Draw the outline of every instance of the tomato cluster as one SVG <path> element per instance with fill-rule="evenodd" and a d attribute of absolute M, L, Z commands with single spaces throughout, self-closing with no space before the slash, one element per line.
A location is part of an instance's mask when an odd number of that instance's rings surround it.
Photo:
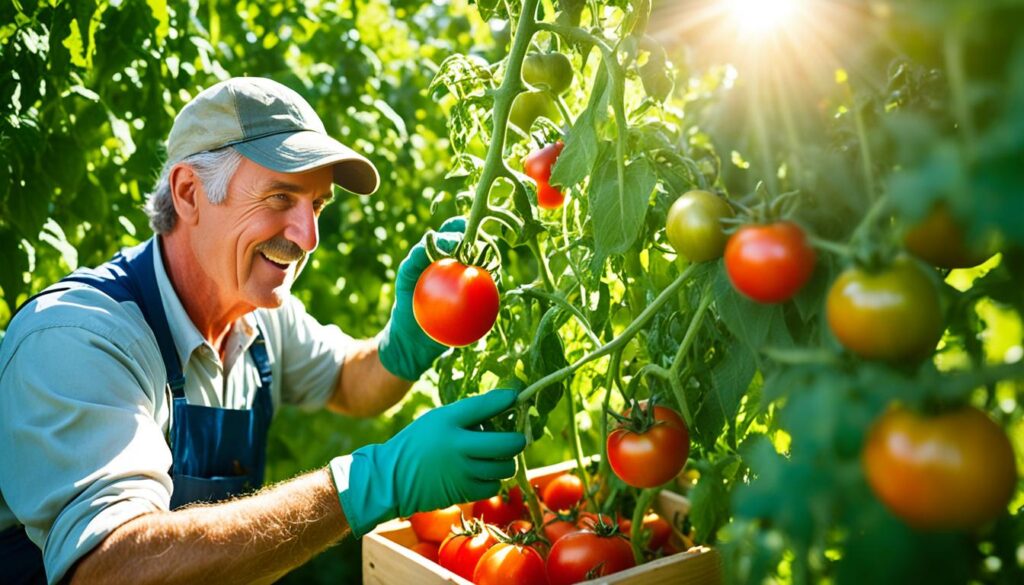
<path fill-rule="evenodd" d="M 576 474 L 562 473 L 546 479 L 535 487 L 543 495 L 544 525 L 537 528 L 529 521 L 521 490 L 516 486 L 494 497 L 462 507 L 455 506 L 435 511 L 415 514 L 409 519 L 412 529 L 419 541 L 411 547 L 414 552 L 477 584 L 509 583 L 527 585 L 568 584 L 614 573 L 634 566 L 636 561 L 629 537 L 632 527 L 631 519 L 620 515 L 617 520 L 587 510 L 582 483 Z M 651 555 L 672 554 L 680 549 L 672 540 L 673 530 L 667 521 L 653 511 L 643 516 L 641 536 L 644 549 Z M 472 518 L 464 519 L 462 509 L 472 509 Z"/>

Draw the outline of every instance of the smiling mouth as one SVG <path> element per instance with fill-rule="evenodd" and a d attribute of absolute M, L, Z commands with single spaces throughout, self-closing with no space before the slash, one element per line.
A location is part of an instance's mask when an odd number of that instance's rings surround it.
<path fill-rule="evenodd" d="M 291 262 L 283 261 L 279 258 L 273 259 L 266 254 L 266 253 L 261 251 L 260 256 L 265 260 L 276 267 L 281 270 L 287 270 L 291 264 Z"/>

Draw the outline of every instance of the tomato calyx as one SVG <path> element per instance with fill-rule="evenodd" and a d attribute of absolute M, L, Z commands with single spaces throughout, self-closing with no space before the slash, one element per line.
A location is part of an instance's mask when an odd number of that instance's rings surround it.
<path fill-rule="evenodd" d="M 547 540 L 540 536 L 531 526 L 531 530 L 521 531 L 516 530 L 507 532 L 493 525 L 486 525 L 485 529 L 489 532 L 501 543 L 513 545 L 519 547 L 528 547 L 538 543 L 547 543 Z"/>
<path fill-rule="evenodd" d="M 451 534 L 455 536 L 465 536 L 471 538 L 478 535 L 491 528 L 483 522 L 475 518 L 470 518 L 467 522 L 466 516 L 460 516 L 460 524 L 457 528 L 454 524 L 451 530 Z"/>
<path fill-rule="evenodd" d="M 637 434 L 644 434 L 660 422 L 655 419 L 655 407 L 658 400 L 657 396 L 653 396 L 648 400 L 642 401 L 634 398 L 630 402 L 628 407 L 622 415 L 611 410 L 605 412 L 618 422 L 617 427 Z"/>

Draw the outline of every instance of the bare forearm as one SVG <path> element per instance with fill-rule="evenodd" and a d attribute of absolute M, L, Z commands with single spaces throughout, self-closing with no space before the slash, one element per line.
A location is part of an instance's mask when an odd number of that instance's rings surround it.
<path fill-rule="evenodd" d="M 332 410 L 354 416 L 376 416 L 402 400 L 412 384 L 392 374 L 385 369 L 379 359 L 376 339 L 361 340 L 346 357 L 345 363 L 341 370 L 337 386 L 329 404 Z"/>
<path fill-rule="evenodd" d="M 349 529 L 328 470 L 319 470 L 267 489 L 255 495 L 220 504 L 197 506 L 171 512 L 148 514 L 126 523 L 112 533 L 95 549 L 80 561 L 73 575 L 72 583 L 128 582 L 137 583 L 193 583 L 201 581 L 224 583 L 247 583 L 269 581 L 298 566 L 341 538 Z"/>

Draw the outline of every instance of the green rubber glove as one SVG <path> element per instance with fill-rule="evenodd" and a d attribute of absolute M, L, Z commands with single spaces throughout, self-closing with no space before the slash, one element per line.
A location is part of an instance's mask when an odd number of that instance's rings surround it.
<path fill-rule="evenodd" d="M 413 312 L 412 298 L 415 287 L 420 275 L 431 263 L 426 250 L 425 237 L 412 248 L 398 268 L 395 286 L 395 300 L 388 324 L 380 334 L 378 344 L 379 358 L 386 369 L 393 374 L 406 380 L 415 381 L 428 369 L 435 359 L 445 351 L 447 347 L 431 339 L 416 322 Z M 461 239 L 466 227 L 466 220 L 460 216 L 444 221 L 436 234 L 435 241 L 440 249 L 446 252 L 452 251 Z"/>
<path fill-rule="evenodd" d="M 369 445 L 356 450 L 350 457 L 337 457 L 330 464 L 339 494 L 339 499 L 353 533 L 359 538 L 383 521 L 417 512 L 434 510 L 455 504 L 489 498 L 500 492 L 500 480 L 515 475 L 515 456 L 526 447 L 525 435 L 517 432 L 489 432 L 474 430 L 482 422 L 510 408 L 515 402 L 517 392 L 513 390 L 493 390 L 430 411 L 418 418 L 386 443 Z"/>

